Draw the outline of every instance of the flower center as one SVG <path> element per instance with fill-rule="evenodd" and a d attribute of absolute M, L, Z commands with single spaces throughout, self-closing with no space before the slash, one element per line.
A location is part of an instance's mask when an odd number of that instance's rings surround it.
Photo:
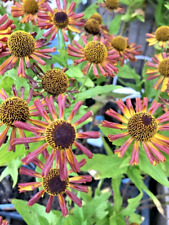
<path fill-rule="evenodd" d="M 46 140 L 50 147 L 56 150 L 64 150 L 68 148 L 73 145 L 74 142 L 76 137 L 76 132 L 73 126 L 69 123 L 63 120 L 58 120 L 51 122 L 47 128 L 46 129 Z"/>
<path fill-rule="evenodd" d="M 159 41 L 161 41 L 166 42 L 164 41 L 169 41 L 169 26 L 162 26 L 158 28 L 157 28 L 155 32 L 155 38 Z"/>
<path fill-rule="evenodd" d="M 100 14 L 99 13 L 95 13 L 91 15 L 90 19 L 94 19 L 98 21 L 100 25 L 101 23 L 102 25 L 102 18 Z"/>
<path fill-rule="evenodd" d="M 113 10 L 118 8 L 119 6 L 119 0 L 106 0 L 105 3 L 107 8 L 109 9 L 113 9 Z"/>
<path fill-rule="evenodd" d="M 129 134 L 134 138 L 139 141 L 147 141 L 151 138 L 157 133 L 158 129 L 158 125 L 156 120 L 151 114 L 142 112 L 138 112 L 140 113 L 137 113 L 129 119 L 127 127 Z"/>
<path fill-rule="evenodd" d="M 66 13 L 62 11 L 60 12 L 56 12 L 53 19 L 54 21 L 55 26 L 57 26 L 58 28 L 62 28 L 61 29 L 66 27 L 69 23 L 69 19 Z"/>
<path fill-rule="evenodd" d="M 58 69 L 50 69 L 43 75 L 42 80 L 42 86 L 46 92 L 54 96 L 63 93 L 67 90 L 68 86 L 68 79 L 66 75 L 62 70 Z"/>
<path fill-rule="evenodd" d="M 90 19 L 86 22 L 85 26 L 85 30 L 90 34 L 96 35 L 99 34 L 100 30 L 100 26 L 98 21 L 94 19 Z"/>
<path fill-rule="evenodd" d="M 34 15 L 35 14 L 38 12 L 38 3 L 34 0 L 24 0 L 23 3 L 23 10 L 25 13 Z"/>
<path fill-rule="evenodd" d="M 35 41 L 31 34 L 27 33 L 29 32 L 21 31 L 16 31 L 12 33 L 8 39 L 8 43 L 9 51 L 14 55 L 18 57 L 23 57 L 28 56 L 34 52 L 35 46 Z"/>
<path fill-rule="evenodd" d="M 64 194 L 68 186 L 69 182 L 69 178 L 68 177 L 65 181 L 61 181 L 60 178 L 60 174 L 58 169 L 51 169 L 47 176 L 42 178 L 42 180 L 43 184 L 42 184 L 45 191 L 47 193 L 50 195 L 55 196 L 59 194 Z"/>
<path fill-rule="evenodd" d="M 28 120 L 29 116 L 29 108 L 26 102 L 18 97 L 11 97 L 7 99 L 0 105 L 0 120 L 5 124 L 9 126 L 12 126 L 13 122 L 16 121 L 26 122 Z"/>
<path fill-rule="evenodd" d="M 124 51 L 127 47 L 127 41 L 124 37 L 120 36 L 116 36 L 115 38 L 114 36 L 111 42 L 112 48 L 113 46 L 116 50 L 120 51 Z"/>
<path fill-rule="evenodd" d="M 163 59 L 163 60 L 159 62 L 158 67 L 158 71 L 159 69 L 160 74 L 166 77 L 169 77 L 169 58 L 167 58 Z"/>
<path fill-rule="evenodd" d="M 88 43 L 87 43 L 84 49 L 84 53 L 86 58 L 87 59 L 91 62 L 96 64 L 101 63 L 104 61 L 107 56 L 107 50 L 104 44 L 99 41 L 92 41 Z"/>

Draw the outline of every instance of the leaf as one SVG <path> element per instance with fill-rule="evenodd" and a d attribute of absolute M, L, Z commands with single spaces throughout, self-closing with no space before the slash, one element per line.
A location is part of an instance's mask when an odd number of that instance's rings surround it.
<path fill-rule="evenodd" d="M 96 3 L 98 2 L 94 2 L 94 3 L 87 7 L 85 11 L 84 12 L 84 17 L 85 19 L 90 17 L 92 14 L 97 12 L 97 8 L 99 7 Z"/>
<path fill-rule="evenodd" d="M 129 79 L 134 79 L 136 83 L 140 81 L 140 75 L 138 75 L 135 71 L 135 69 L 132 69 L 129 65 L 125 64 L 125 65 L 122 66 L 124 67 L 120 67 L 118 73 L 117 72 L 117 77 L 119 77 Z"/>
<path fill-rule="evenodd" d="M 64 220 L 64 219 L 62 216 L 60 211 L 52 210 L 49 214 L 45 213 L 45 207 L 41 205 L 37 204 L 35 204 L 32 206 L 31 207 L 27 205 L 27 202 L 22 200 L 13 199 L 12 202 L 16 209 L 23 218 L 28 225 L 36 224 L 37 225 L 62 225 Z"/>
<path fill-rule="evenodd" d="M 147 187 L 144 183 L 142 179 L 141 172 L 137 167 L 129 167 L 127 173 L 128 176 L 139 190 L 140 190 L 141 193 L 143 189 L 149 196 L 153 201 L 157 208 L 159 212 L 163 215 L 164 215 L 164 211 L 160 202 L 157 198 Z"/>
<path fill-rule="evenodd" d="M 119 177 L 122 174 L 126 172 L 127 168 L 128 165 L 124 166 L 121 169 L 121 165 L 123 161 L 122 159 L 117 157 L 116 155 L 108 156 L 101 154 L 94 154 L 92 160 L 89 159 L 83 155 L 78 155 L 77 157 L 78 161 L 84 158 L 86 158 L 87 163 L 82 167 L 82 171 L 86 171 L 87 172 L 90 170 L 96 170 L 100 176 L 100 178 L 111 178 L 109 177 L 115 178 Z"/>
<path fill-rule="evenodd" d="M 167 187 L 169 187 L 169 182 L 167 178 L 166 172 L 161 168 L 161 163 L 160 163 L 155 166 L 152 165 L 149 161 L 144 151 L 143 147 L 140 146 L 139 153 L 140 153 L 139 156 L 140 163 L 139 164 L 140 169 L 145 172 L 145 173 L 149 175 L 158 182 Z"/>
<path fill-rule="evenodd" d="M 109 26 L 109 33 L 112 34 L 116 35 L 118 32 L 119 31 L 122 20 L 122 16 L 123 15 L 119 14 L 118 15 L 117 14 L 111 22 Z"/>
<path fill-rule="evenodd" d="M 134 197 L 135 198 L 128 199 L 128 204 L 126 208 L 121 212 L 122 214 L 122 215 L 126 216 L 130 216 L 131 214 L 135 212 L 136 208 L 139 206 L 140 202 L 141 198 L 142 200 L 143 195 L 142 191 L 138 196 Z"/>
<path fill-rule="evenodd" d="M 93 88 L 91 88 L 78 94 L 78 95 L 76 99 L 77 100 L 84 100 L 98 95 L 101 94 L 105 93 L 110 92 L 113 90 L 118 89 L 116 88 L 121 88 L 121 86 L 117 85 L 106 85 L 104 86 L 97 86 Z"/>
<path fill-rule="evenodd" d="M 9 175 L 11 176 L 13 181 L 13 185 L 12 187 L 14 188 L 18 180 L 18 169 L 21 165 L 22 164 L 20 159 L 19 158 L 15 159 L 10 162 L 9 162 L 8 166 L 4 169 L 0 177 L 0 183 L 4 177 L 5 178 L 8 174 Z"/>

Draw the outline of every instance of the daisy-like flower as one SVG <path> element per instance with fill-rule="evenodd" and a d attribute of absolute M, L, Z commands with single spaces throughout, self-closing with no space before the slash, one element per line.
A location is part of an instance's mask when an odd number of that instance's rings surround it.
<path fill-rule="evenodd" d="M 8 225 L 9 224 L 8 221 L 2 219 L 4 218 L 1 216 L 0 217 L 0 225 Z"/>
<path fill-rule="evenodd" d="M 93 41 L 88 42 L 84 34 L 83 36 L 82 34 L 81 39 L 86 47 L 82 47 L 77 41 L 73 40 L 73 42 L 76 47 L 72 45 L 68 45 L 68 51 L 67 49 L 68 54 L 75 57 L 79 57 L 81 59 L 75 60 L 74 61 L 74 65 L 76 65 L 84 61 L 88 61 L 87 62 L 86 66 L 82 70 L 84 74 L 87 74 L 90 64 L 93 68 L 93 72 L 96 77 L 99 77 L 98 70 L 99 68 L 100 73 L 104 76 L 105 76 L 109 75 L 113 77 L 115 75 L 113 74 L 118 72 L 118 68 L 114 66 L 116 64 L 119 57 L 118 56 L 115 52 L 115 50 L 107 50 L 106 43 L 106 41 L 102 36 L 99 41 L 99 38 L 95 36 L 93 37 Z"/>
<path fill-rule="evenodd" d="M 71 122 L 76 113 L 80 107 L 83 103 L 81 101 L 77 102 L 72 111 L 65 121 L 64 116 L 65 104 L 66 96 L 60 94 L 58 97 L 58 103 L 59 119 L 56 113 L 54 105 L 52 96 L 45 98 L 48 109 L 50 114 L 51 114 L 52 120 L 51 120 L 39 99 L 36 99 L 34 103 L 42 117 L 47 121 L 45 122 L 37 121 L 37 127 L 31 125 L 27 123 L 19 122 L 15 122 L 14 125 L 19 128 L 42 134 L 38 136 L 27 138 L 18 138 L 14 140 L 14 145 L 18 144 L 22 144 L 31 143 L 43 140 L 46 142 L 37 149 L 25 157 L 22 161 L 24 164 L 28 164 L 41 153 L 45 150 L 47 146 L 51 146 L 49 147 L 53 149 L 42 171 L 42 175 L 47 175 L 52 165 L 54 158 L 56 158 L 59 162 L 60 167 L 60 172 L 61 180 L 65 180 L 67 177 L 67 169 L 66 162 L 68 161 L 70 165 L 74 172 L 79 172 L 80 168 L 78 163 L 73 153 L 72 148 L 73 145 L 80 150 L 90 158 L 94 155 L 85 147 L 79 143 L 75 140 L 79 138 L 81 139 L 92 138 L 99 138 L 99 133 L 92 131 L 86 132 L 82 132 L 78 133 L 76 130 L 77 126 L 82 123 L 89 118 L 92 114 L 90 111 L 88 112 L 75 122 Z"/>
<path fill-rule="evenodd" d="M 12 32 L 12 30 L 16 28 L 17 27 L 13 24 L 13 20 L 8 20 L 8 16 L 6 14 L 0 17 L 0 41 L 4 43 L 6 43 L 8 39 L 8 38 Z"/>
<path fill-rule="evenodd" d="M 45 9 L 44 4 L 45 0 L 21 0 L 21 3 L 15 2 L 15 5 L 11 7 L 11 12 L 13 17 L 17 17 L 24 16 L 22 20 L 19 22 L 24 23 L 28 23 L 30 20 L 34 25 L 37 20 L 37 14 L 38 12 L 42 12 L 46 10 L 46 7 Z"/>
<path fill-rule="evenodd" d="M 107 9 L 109 13 L 109 14 L 113 13 L 111 12 L 123 14 L 125 13 L 125 8 L 120 6 L 119 5 L 119 0 L 104 0 L 104 3 L 98 3 L 99 6 L 105 8 L 104 14 L 106 10 Z"/>
<path fill-rule="evenodd" d="M 116 53 L 120 58 L 123 64 L 125 59 L 127 59 L 131 61 L 136 61 L 135 55 L 139 55 L 143 52 L 139 50 L 138 50 L 141 46 L 134 43 L 130 44 L 127 37 L 120 36 L 116 36 L 112 35 L 110 37 L 109 35 L 109 39 L 108 46 L 109 44 L 109 49 L 114 49 Z"/>
<path fill-rule="evenodd" d="M 109 30 L 108 30 L 107 26 L 103 25 L 102 24 L 102 20 L 103 22 L 101 15 L 99 13 L 96 13 L 92 14 L 88 20 L 80 20 L 84 22 L 84 26 L 83 24 L 84 29 L 86 32 L 87 36 L 96 35 L 100 35 L 98 36 L 102 35 L 105 38 L 107 38 Z"/>
<path fill-rule="evenodd" d="M 28 106 L 29 103 L 32 98 L 33 93 L 33 89 L 29 89 L 29 95 L 25 102 L 24 98 L 24 94 L 25 88 L 21 86 L 20 92 L 20 96 L 19 98 L 19 94 L 14 85 L 12 87 L 13 97 L 8 97 L 4 89 L 0 90 L 0 97 L 3 101 L 0 105 L 0 127 L 2 126 L 6 127 L 0 135 L 0 146 L 3 144 L 6 139 L 9 129 L 12 128 L 12 130 L 10 136 L 9 146 L 8 150 L 10 151 L 11 150 L 15 151 L 15 146 L 11 145 L 13 141 L 16 136 L 16 131 L 18 130 L 18 133 L 21 138 L 24 138 L 25 136 L 24 130 L 19 128 L 17 129 L 14 125 L 14 121 L 21 121 L 23 122 L 30 121 L 32 124 L 34 120 L 29 117 L 32 116 L 37 116 L 40 114 L 36 111 L 36 107 L 34 105 L 30 106 Z M 27 145 L 26 143 L 24 148 L 29 149 L 28 143 Z M 44 105 L 44 100 L 43 103 Z"/>
<path fill-rule="evenodd" d="M 168 48 L 169 46 L 169 26 L 160 26 L 162 27 L 158 27 L 155 32 L 151 33 L 147 33 L 146 35 L 147 37 L 146 41 L 149 42 L 149 46 L 155 45 L 157 44 L 164 49 Z"/>
<path fill-rule="evenodd" d="M 169 82 L 169 58 L 167 56 L 166 52 L 161 53 L 157 55 L 156 54 L 154 58 L 152 58 L 152 62 L 147 62 L 146 65 L 150 67 L 153 67 L 153 69 L 148 69 L 146 70 L 146 74 L 150 76 L 147 77 L 147 80 L 151 80 L 157 78 L 158 78 L 157 82 L 153 85 L 154 89 L 159 89 L 161 85 L 161 92 L 165 92 L 167 89 L 167 85 Z"/>
<path fill-rule="evenodd" d="M 80 207 L 82 206 L 82 201 L 75 195 L 69 190 L 73 189 L 84 192 L 88 193 L 88 187 L 84 185 L 80 185 L 87 182 L 91 182 L 92 179 L 90 175 L 69 176 L 72 172 L 72 170 L 69 170 L 66 178 L 63 182 L 60 178 L 60 171 L 58 167 L 54 168 L 51 168 L 48 174 L 49 175 L 43 176 L 39 173 L 29 169 L 22 167 L 21 166 L 20 173 L 21 174 L 22 174 L 37 178 L 39 178 L 39 182 L 20 183 L 18 184 L 20 193 L 27 191 L 32 191 L 42 186 L 42 190 L 38 192 L 28 201 L 28 205 L 31 206 L 37 202 L 40 198 L 45 193 L 49 195 L 49 199 L 46 208 L 46 212 L 49 213 L 51 209 L 52 203 L 55 196 L 59 197 L 58 198 L 63 217 L 64 216 L 68 215 L 68 211 L 63 196 L 63 194 L 65 194 L 76 204 Z M 44 166 L 42 162 L 36 159 L 34 161 L 37 167 L 38 166 L 42 171 Z M 85 164 L 85 160 L 81 160 L 79 163 L 80 168 L 81 167 Z M 48 157 L 49 157 L 47 151 L 45 155 L 45 157 L 46 161 Z"/>
<path fill-rule="evenodd" d="M 169 112 L 165 113 L 157 118 L 154 117 L 154 114 L 161 104 L 153 101 L 149 109 L 147 109 L 148 103 L 148 98 L 144 97 L 142 101 L 140 98 L 136 98 L 136 111 L 134 110 L 130 99 L 126 99 L 126 106 L 121 99 L 116 102 L 118 106 L 124 115 L 124 117 L 110 108 L 106 113 L 116 119 L 123 123 L 121 124 L 105 121 L 104 120 L 102 126 L 116 129 L 120 129 L 124 130 L 123 132 L 118 134 L 112 135 L 108 135 L 109 140 L 112 141 L 126 136 L 130 136 L 126 142 L 118 149 L 114 150 L 118 157 L 123 157 L 123 156 L 130 145 L 134 142 L 133 149 L 130 161 L 130 165 L 137 165 L 139 162 L 139 144 L 143 146 L 151 164 L 156 165 L 159 161 L 164 162 L 165 158 L 163 154 L 159 151 L 159 149 L 163 152 L 169 154 L 169 138 L 163 135 L 158 131 L 164 131 L 169 130 L 169 123 L 163 124 L 169 120 Z"/>
<path fill-rule="evenodd" d="M 38 82 L 28 76 L 26 77 L 29 79 L 29 83 L 33 88 L 38 90 L 42 89 L 42 91 L 40 92 L 36 91 L 35 90 L 33 95 L 36 96 L 42 96 L 44 99 L 44 94 L 52 95 L 56 102 L 57 102 L 57 98 L 56 97 L 60 94 L 67 93 L 71 99 L 75 99 L 72 95 L 71 93 L 77 93 L 77 90 L 68 90 L 68 86 L 69 87 L 73 86 L 75 78 L 69 79 L 64 71 L 68 70 L 64 68 L 60 69 L 54 68 L 53 67 L 45 72 L 35 63 L 31 66 L 31 68 L 40 80 Z M 66 106 L 70 106 L 70 102 L 67 98 L 66 101 Z"/>
<path fill-rule="evenodd" d="M 42 35 L 45 37 L 51 35 L 49 40 L 53 40 L 60 29 L 61 29 L 65 41 L 69 41 L 68 40 L 65 30 L 68 30 L 78 33 L 82 32 L 74 26 L 82 26 L 82 23 L 78 20 L 76 19 L 81 19 L 79 18 L 83 17 L 83 13 L 80 13 L 78 14 L 73 11 L 76 5 L 76 3 L 74 2 L 72 2 L 67 10 L 66 11 L 67 5 L 67 0 L 64 0 L 63 3 L 63 9 L 61 9 L 61 5 L 60 0 L 56 0 L 57 9 L 51 9 L 51 8 L 46 2 L 45 6 L 47 9 L 46 13 L 38 13 L 38 21 L 37 25 L 42 29 L 50 29 L 45 33 Z"/>
<path fill-rule="evenodd" d="M 48 55 L 45 53 L 50 53 L 55 51 L 55 48 L 47 49 L 49 48 L 42 49 L 38 49 L 47 45 L 49 43 L 46 43 L 46 39 L 40 39 L 36 41 L 35 42 L 34 36 L 36 36 L 36 33 L 31 34 L 27 32 L 19 30 L 12 33 L 8 39 L 7 43 L 8 47 L 7 51 L 5 53 L 7 54 L 4 56 L 10 55 L 10 57 L 4 61 L 0 67 L 0 74 L 2 75 L 8 70 L 13 68 L 19 59 L 19 65 L 17 74 L 21 77 L 25 77 L 24 60 L 27 68 L 31 67 L 30 66 L 30 59 L 33 59 L 38 63 L 42 65 L 46 65 L 46 62 L 40 58 L 52 59 L 50 58 L 52 57 Z"/>

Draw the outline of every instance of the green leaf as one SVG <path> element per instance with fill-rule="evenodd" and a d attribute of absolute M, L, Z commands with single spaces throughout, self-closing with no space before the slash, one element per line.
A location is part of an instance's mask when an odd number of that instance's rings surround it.
<path fill-rule="evenodd" d="M 84 100 L 98 95 L 101 94 L 105 93 L 110 92 L 113 90 L 118 89 L 116 88 L 121 88 L 121 86 L 117 85 L 106 85 L 104 86 L 97 86 L 93 88 L 91 88 L 78 94 L 76 100 Z"/>
<path fill-rule="evenodd" d="M 143 195 L 142 191 L 138 196 L 134 197 L 135 198 L 128 199 L 128 204 L 126 208 L 121 212 L 122 214 L 122 215 L 126 216 L 130 216 L 131 214 L 135 212 L 136 208 L 139 206 L 140 202 L 141 198 L 142 200 Z"/>
<path fill-rule="evenodd" d="M 169 187 L 169 182 L 167 178 L 166 172 L 161 168 L 161 163 L 160 163 L 155 166 L 152 165 L 149 161 L 147 157 L 143 148 L 143 147 L 140 146 L 139 153 L 139 159 L 140 161 L 139 166 L 141 170 L 145 172 L 145 173 L 149 175 L 158 182 L 167 187 Z"/>
<path fill-rule="evenodd" d="M 111 22 L 109 26 L 109 33 L 112 34 L 116 35 L 118 32 L 119 31 L 122 19 L 122 15 L 120 14 L 118 14 L 118 16 L 117 14 Z"/>
<path fill-rule="evenodd" d="M 97 8 L 99 7 L 96 3 L 98 2 L 95 2 L 88 7 L 86 9 L 84 12 L 84 17 L 85 19 L 90 17 L 92 14 L 97 12 Z"/>
<path fill-rule="evenodd" d="M 159 212 L 163 215 L 164 215 L 164 211 L 160 202 L 157 198 L 148 188 L 144 183 L 142 179 L 141 172 L 137 167 L 129 167 L 127 173 L 128 176 L 139 190 L 140 190 L 141 193 L 142 191 L 142 190 L 146 192 L 153 201 L 157 208 Z"/>
<path fill-rule="evenodd" d="M 138 75 L 135 71 L 135 69 L 133 69 L 128 65 L 127 64 L 123 65 L 123 66 L 119 68 L 119 70 L 117 74 L 117 77 L 128 79 L 134 79 L 136 83 L 140 82 L 140 75 Z"/>
<path fill-rule="evenodd" d="M 45 213 L 45 207 L 41 205 L 37 204 L 35 204 L 32 206 L 31 207 L 27 205 L 27 202 L 22 200 L 13 199 L 12 202 L 16 209 L 23 218 L 28 225 L 36 224 L 37 225 L 62 225 L 64 220 L 64 219 L 62 216 L 60 211 L 52 210 L 49 214 Z"/>
<path fill-rule="evenodd" d="M 12 177 L 13 183 L 13 188 L 14 188 L 18 180 L 18 169 L 21 165 L 22 164 L 20 159 L 18 158 L 14 160 L 13 160 L 10 162 L 9 162 L 8 166 L 4 169 L 0 177 L 0 181 L 1 183 L 2 179 L 8 175 L 10 175 Z"/>
<path fill-rule="evenodd" d="M 119 177 L 122 174 L 126 172 L 127 168 L 128 165 L 124 166 L 121 169 L 121 163 L 122 165 L 123 161 L 122 159 L 117 157 L 116 155 L 108 156 L 101 154 L 94 154 L 94 155 L 92 159 L 93 160 L 89 159 L 83 155 L 81 155 L 77 156 L 78 161 L 84 158 L 86 158 L 87 162 L 82 168 L 82 171 L 84 171 L 88 172 L 89 170 L 93 170 L 97 171 L 100 178 L 111 178 L 109 177 L 115 178 Z M 118 171 L 117 169 L 118 167 Z"/>

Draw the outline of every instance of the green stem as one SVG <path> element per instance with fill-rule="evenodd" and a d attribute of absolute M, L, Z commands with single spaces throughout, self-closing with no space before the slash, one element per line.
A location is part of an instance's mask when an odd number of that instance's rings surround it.
<path fill-rule="evenodd" d="M 122 204 L 122 197 L 120 191 L 121 177 L 116 177 L 118 178 L 112 178 L 112 187 L 114 195 L 114 207 L 113 207 L 116 214 L 118 214 L 120 212 Z"/>
<path fill-rule="evenodd" d="M 85 85 L 88 78 L 90 74 L 92 67 L 92 66 L 91 64 L 87 74 L 86 73 L 85 77 L 83 84 L 80 86 L 79 90 L 79 94 L 80 93 Z"/>
<path fill-rule="evenodd" d="M 157 91 L 156 95 L 154 99 L 156 101 L 158 101 L 158 97 L 159 97 L 161 92 L 160 87 Z"/>

